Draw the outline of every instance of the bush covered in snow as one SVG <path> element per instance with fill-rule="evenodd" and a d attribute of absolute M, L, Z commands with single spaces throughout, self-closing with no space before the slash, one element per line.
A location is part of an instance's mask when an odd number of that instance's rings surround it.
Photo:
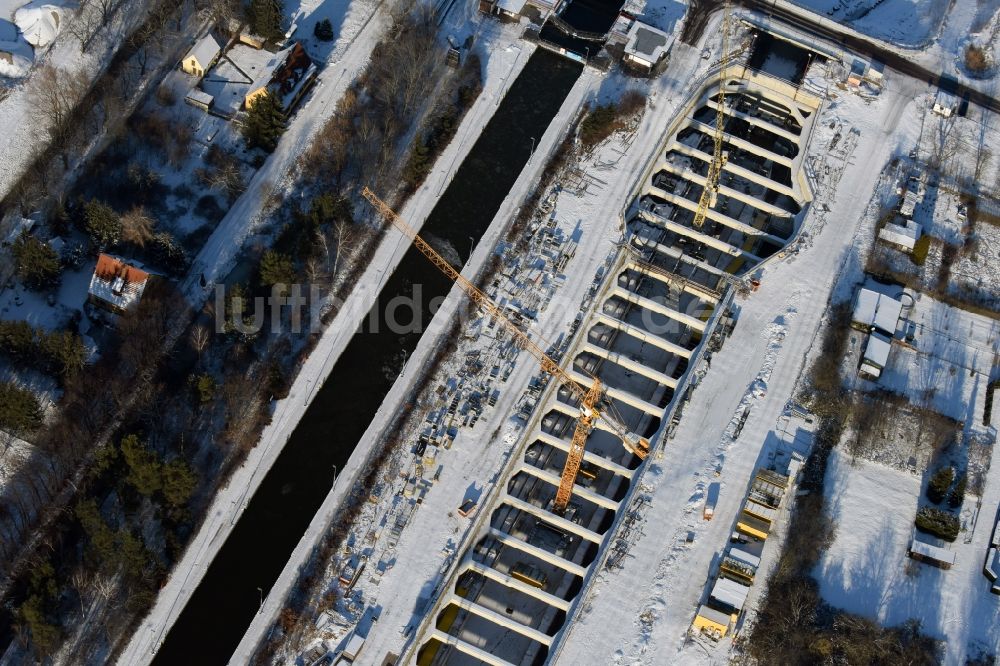
<path fill-rule="evenodd" d="M 935 504 L 939 504 L 944 500 L 954 479 L 954 471 L 949 465 L 938 470 L 933 476 L 927 488 L 926 493 L 927 498 Z"/>
<path fill-rule="evenodd" d="M 15 241 L 12 250 L 16 266 L 17 275 L 29 289 L 39 290 L 56 286 L 61 269 L 59 258 L 57 254 L 50 245 L 25 232 Z"/>
<path fill-rule="evenodd" d="M 954 542 L 960 532 L 960 525 L 958 517 L 949 512 L 931 507 L 924 507 L 918 511 L 915 521 L 916 528 L 920 531 L 943 539 L 950 542 Z"/>

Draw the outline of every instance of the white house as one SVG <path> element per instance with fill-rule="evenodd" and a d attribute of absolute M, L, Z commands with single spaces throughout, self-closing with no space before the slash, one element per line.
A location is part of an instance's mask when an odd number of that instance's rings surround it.
<path fill-rule="evenodd" d="M 897 224 L 893 222 L 887 223 L 879 232 L 879 238 L 887 243 L 895 246 L 907 252 L 912 252 L 917 242 L 922 234 L 922 226 L 911 219 L 906 219 L 903 225 Z"/>
<path fill-rule="evenodd" d="M 879 293 L 867 288 L 861 288 L 858 293 L 852 317 L 852 323 L 858 328 L 868 331 L 873 329 L 880 331 L 889 336 L 894 335 L 903 306 L 902 302 L 887 295 Z"/>
<path fill-rule="evenodd" d="M 221 51 L 221 47 L 211 34 L 206 34 L 197 42 L 183 59 L 181 63 L 181 68 L 184 72 L 200 78 L 205 74 L 218 57 Z"/>
<path fill-rule="evenodd" d="M 862 359 L 859 371 L 861 374 L 867 376 L 872 379 L 878 379 L 882 371 L 887 365 L 891 344 L 890 338 L 878 332 L 873 332 L 869 337 Z"/>

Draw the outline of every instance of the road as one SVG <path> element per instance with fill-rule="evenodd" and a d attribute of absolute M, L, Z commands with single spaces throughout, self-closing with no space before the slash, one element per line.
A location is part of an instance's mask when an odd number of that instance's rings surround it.
<path fill-rule="evenodd" d="M 806 33 L 838 45 L 842 48 L 884 63 L 886 67 L 909 77 L 927 82 L 989 111 L 1000 113 L 1000 100 L 915 62 L 899 51 L 878 40 L 864 37 L 848 27 L 781 0 L 738 0 L 739 5 L 778 20 Z M 680 39 L 688 44 L 697 44 L 712 13 L 722 9 L 723 0 L 692 0 L 687 21 Z"/>

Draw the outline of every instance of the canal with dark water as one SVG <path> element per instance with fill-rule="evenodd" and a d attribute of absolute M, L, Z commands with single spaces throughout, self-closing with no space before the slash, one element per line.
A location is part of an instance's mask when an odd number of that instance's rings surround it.
<path fill-rule="evenodd" d="M 335 467 L 343 468 L 399 373 L 403 360 L 416 347 L 420 334 L 395 334 L 383 326 L 372 327 L 371 322 L 383 320 L 377 315 L 367 317 L 365 327 L 353 337 L 207 571 L 204 578 L 157 651 L 155 665 L 226 664 L 260 607 L 260 592 L 268 593 L 331 487 Z M 424 225 L 422 233 L 447 242 L 465 257 L 467 247 L 484 233 L 532 153 L 533 144 L 540 139 L 583 69 L 579 64 L 540 48 L 527 62 Z M 427 305 L 433 298 L 447 294 L 452 284 L 424 257 L 411 247 L 387 282 L 373 310 L 378 311 L 395 296 L 411 297 L 418 284 L 424 324 L 431 320 Z"/>
<path fill-rule="evenodd" d="M 558 15 L 563 21 L 577 31 L 599 35 L 605 35 L 614 24 L 624 4 L 624 0 L 572 0 Z M 603 46 L 604 40 L 581 39 L 568 34 L 550 20 L 546 22 L 540 33 L 540 38 L 545 41 L 564 48 L 586 58 L 596 56 Z"/>

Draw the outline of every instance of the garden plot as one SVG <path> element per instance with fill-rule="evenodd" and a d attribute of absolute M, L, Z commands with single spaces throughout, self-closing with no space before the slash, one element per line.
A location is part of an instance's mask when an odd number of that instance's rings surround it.
<path fill-rule="evenodd" d="M 961 537 L 948 547 L 957 557 L 951 570 L 943 570 L 908 559 L 907 551 L 913 534 L 913 521 L 921 496 L 921 479 L 911 474 L 868 461 L 852 461 L 839 448 L 831 453 L 825 487 L 836 535 L 814 572 L 820 583 L 821 595 L 834 607 L 867 616 L 886 626 L 897 626 L 914 619 L 921 623 L 921 631 L 945 641 L 946 663 L 960 663 L 984 650 L 995 654 L 1000 647 L 1000 635 L 994 630 L 1000 620 L 1000 607 L 981 571 L 984 547 L 993 525 L 990 520 L 979 521 L 969 544 Z M 995 506 L 1000 489 L 1000 476 L 994 468 L 983 498 L 984 506 Z"/>
<path fill-rule="evenodd" d="M 928 467 L 935 455 L 956 442 L 961 429 L 956 421 L 911 403 L 902 397 L 875 393 L 857 393 L 850 429 L 841 444 L 849 454 L 899 470 L 920 474 Z"/>
<path fill-rule="evenodd" d="M 235 126 L 184 103 L 170 95 L 159 95 L 149 99 L 130 121 L 129 130 L 94 161 L 92 173 L 101 175 L 82 179 L 79 195 L 88 200 L 97 200 L 107 204 L 121 215 L 140 208 L 153 221 L 153 233 L 167 235 L 190 255 L 196 253 L 254 173 L 254 167 L 250 164 L 253 154 L 247 151 Z M 133 257 L 163 269 L 183 269 L 183 266 L 164 266 L 164 257 L 147 244 L 128 248 Z"/>
<path fill-rule="evenodd" d="M 925 405 L 946 416 L 965 423 L 968 429 L 981 429 L 987 391 L 995 355 L 1000 347 L 1000 321 L 949 306 L 923 294 L 915 294 L 916 304 L 906 317 L 903 343 L 894 345 L 887 368 L 883 372 L 877 385 L 907 397 L 916 404 Z M 874 384 L 858 378 L 856 387 L 874 388 Z"/>
<path fill-rule="evenodd" d="M 923 197 L 913 210 L 912 220 L 922 226 L 922 238 L 911 253 L 881 241 L 876 242 L 868 262 L 868 273 L 886 274 L 914 289 L 925 291 L 953 300 L 976 311 L 995 310 L 1000 306 L 998 291 L 1000 284 L 1000 217 L 994 217 L 992 213 L 1000 208 L 992 199 L 977 199 L 935 172 L 923 186 Z M 890 197 L 884 203 L 882 215 L 877 228 L 889 222 L 904 224 L 904 220 L 894 209 L 887 210 L 898 202 L 898 197 Z M 919 167 L 909 164 L 903 164 L 888 173 L 900 183 L 904 183 L 910 174 L 919 173 Z M 965 202 L 975 202 L 966 208 Z"/>

